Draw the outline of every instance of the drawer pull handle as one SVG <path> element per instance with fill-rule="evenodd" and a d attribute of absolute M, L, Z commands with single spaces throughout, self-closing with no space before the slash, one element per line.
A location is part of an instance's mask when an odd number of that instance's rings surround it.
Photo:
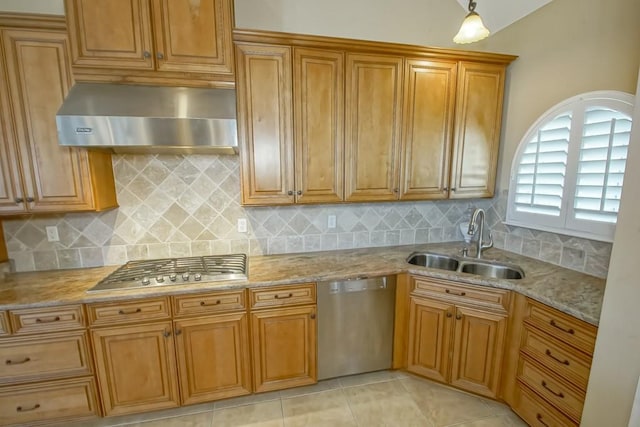
<path fill-rule="evenodd" d="M 141 313 L 142 311 L 142 309 L 140 308 L 138 308 L 134 310 L 126 311 L 121 309 L 118 313 L 121 315 L 125 315 L 132 314 Z"/>
<path fill-rule="evenodd" d="M 40 408 L 40 404 L 36 404 L 32 407 L 28 408 L 24 408 L 21 406 L 16 407 L 16 411 L 19 412 L 26 412 L 35 410 Z"/>
<path fill-rule="evenodd" d="M 29 357 L 25 357 L 23 360 L 19 361 L 15 361 L 8 359 L 5 361 L 6 365 L 17 365 L 26 363 L 30 361 L 31 360 Z"/>
<path fill-rule="evenodd" d="M 559 359 L 553 355 L 549 349 L 548 348 L 545 352 L 545 354 L 553 359 L 559 363 L 569 366 L 570 363 L 569 360 L 564 360 Z"/>
<path fill-rule="evenodd" d="M 289 294 L 283 296 L 281 295 L 276 294 L 274 297 L 276 299 L 285 299 L 293 297 L 293 293 L 289 293 Z"/>
<path fill-rule="evenodd" d="M 448 294 L 460 296 L 465 296 L 466 294 L 466 292 L 459 292 L 461 293 L 454 292 L 448 289 L 445 289 L 445 292 Z"/>
<path fill-rule="evenodd" d="M 564 328 L 560 326 L 552 319 L 551 321 L 550 319 L 550 325 L 560 330 L 573 335 L 574 333 L 575 335 L 575 331 L 573 328 L 567 329 Z"/>
<path fill-rule="evenodd" d="M 539 413 L 537 413 L 536 418 L 539 422 L 541 424 L 546 427 L 549 427 L 549 425 L 542 420 L 543 416 Z"/>
<path fill-rule="evenodd" d="M 205 301 L 201 301 L 200 304 L 200 305 L 204 307 L 205 306 L 213 306 L 221 304 L 221 300 L 216 300 L 215 303 L 206 303 Z"/>
<path fill-rule="evenodd" d="M 564 394 L 561 392 L 557 392 L 548 387 L 546 381 L 542 380 L 541 385 L 547 390 L 556 396 L 560 398 L 564 398 Z"/>
<path fill-rule="evenodd" d="M 35 319 L 36 323 L 51 323 L 56 322 L 61 320 L 60 316 L 56 316 L 56 317 L 44 319 L 38 318 Z"/>

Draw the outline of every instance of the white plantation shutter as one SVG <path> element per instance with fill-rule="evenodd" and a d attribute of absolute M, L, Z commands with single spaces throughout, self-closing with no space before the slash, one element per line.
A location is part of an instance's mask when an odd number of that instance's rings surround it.
<path fill-rule="evenodd" d="M 506 223 L 510 224 L 602 240 L 612 240 L 622 190 L 629 138 L 632 123 L 631 119 L 634 97 L 623 92 L 593 92 L 569 99 L 548 111 L 531 127 L 521 142 L 513 162 Z"/>
<path fill-rule="evenodd" d="M 516 177 L 515 196 L 515 211 L 546 215 L 559 216 L 561 208 L 568 153 L 569 138 L 571 127 L 571 113 L 565 113 L 556 117 L 538 130 L 526 145 L 521 155 Z"/>
<path fill-rule="evenodd" d="M 578 219 L 607 222 L 615 224 L 621 195 L 631 127 L 631 118 L 627 115 L 615 110 L 599 107 L 591 107 L 586 110 L 577 172 L 576 191 L 574 201 L 574 217 Z"/>

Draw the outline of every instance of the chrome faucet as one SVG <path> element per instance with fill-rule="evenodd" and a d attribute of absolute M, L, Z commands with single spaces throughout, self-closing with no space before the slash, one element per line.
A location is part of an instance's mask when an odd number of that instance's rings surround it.
<path fill-rule="evenodd" d="M 480 208 L 476 208 L 473 212 L 471 220 L 469 224 L 468 233 L 470 235 L 474 235 L 478 226 L 478 220 L 479 222 L 479 230 L 478 230 L 476 246 L 477 248 L 476 256 L 479 260 L 482 254 L 482 250 L 490 248 L 493 246 L 493 241 L 492 236 L 489 230 L 489 244 L 483 244 L 483 239 L 485 219 L 485 211 Z M 480 219 L 477 217 L 481 217 Z"/>

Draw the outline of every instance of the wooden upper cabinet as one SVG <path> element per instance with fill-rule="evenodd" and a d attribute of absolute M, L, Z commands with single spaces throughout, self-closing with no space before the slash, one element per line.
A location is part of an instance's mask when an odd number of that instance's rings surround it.
<path fill-rule="evenodd" d="M 342 201 L 344 192 L 344 139 L 343 135 L 344 99 L 344 55 L 340 52 L 315 49 L 295 48 L 293 60 L 293 100 L 295 116 L 295 185 L 297 203 L 329 203 Z"/>
<path fill-rule="evenodd" d="M 5 128 L 2 154 L 8 154 L 9 170 L 1 172 L 2 182 L 0 213 L 85 211 L 103 209 L 117 206 L 114 181 L 110 155 L 59 146 L 55 119 L 56 113 L 73 82 L 69 62 L 67 37 L 64 31 L 9 29 L 3 29 L 1 34 L 5 57 L 6 81 L 0 82 L 6 89 L 3 101 L 3 123 Z M 7 167 L 7 162 L 3 159 L 2 168 Z"/>
<path fill-rule="evenodd" d="M 348 54 L 346 58 L 345 143 L 345 201 L 373 201 L 396 200 L 398 196 L 398 178 L 401 130 L 402 84 L 403 57 L 378 55 Z"/>
<path fill-rule="evenodd" d="M 99 2 L 92 0 L 64 0 L 73 57 L 73 64 L 79 66 L 152 70 L 154 66 L 153 44 L 151 37 L 150 0 L 110 0 L 106 2 Z"/>
<path fill-rule="evenodd" d="M 199 86 L 218 86 L 233 87 L 234 62 L 231 30 L 234 24 L 232 0 L 111 0 L 104 2 L 89 0 L 64 0 L 73 55 L 74 74 L 79 81 L 97 81 Z"/>
<path fill-rule="evenodd" d="M 456 110 L 456 121 L 453 150 L 453 159 L 451 179 L 451 198 L 490 197 L 494 194 L 501 128 L 501 122 L 505 74 L 505 65 L 465 62 L 459 62 Z"/>
<path fill-rule="evenodd" d="M 287 47 L 246 44 L 237 44 L 236 55 L 237 65 L 238 134 L 241 152 L 242 200 L 243 205 L 285 204 L 294 203 L 294 175 L 291 71 L 291 48 Z"/>
<path fill-rule="evenodd" d="M 400 198 L 404 200 L 447 199 L 449 194 L 448 188 L 454 115 L 457 61 L 431 61 L 408 59 L 405 65 L 402 165 Z"/>
<path fill-rule="evenodd" d="M 233 25 L 232 19 L 233 15 L 231 2 L 226 0 L 192 1 L 184 0 L 153 0 L 154 36 L 156 48 L 157 69 L 165 71 L 175 71 L 205 73 L 233 73 L 233 48 L 230 29 Z"/>

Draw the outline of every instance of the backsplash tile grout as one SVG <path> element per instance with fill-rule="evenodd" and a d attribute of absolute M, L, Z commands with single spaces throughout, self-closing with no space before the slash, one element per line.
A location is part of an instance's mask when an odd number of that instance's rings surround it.
<path fill-rule="evenodd" d="M 362 204 L 261 207 L 241 207 L 240 202 L 239 158 L 234 156 L 198 155 L 113 155 L 113 163 L 120 208 L 100 213 L 79 213 L 3 220 L 7 249 L 17 271 L 60 269 L 122 264 L 133 259 L 158 258 L 241 252 L 256 255 L 456 241 L 463 240 L 458 224 L 469 221 L 472 206 L 486 209 L 488 226 L 492 231 L 496 247 L 601 277 L 606 277 L 612 244 L 503 225 L 506 208 L 506 192 L 492 199 L 458 200 Z M 58 226 L 60 242 L 47 242 L 45 226 Z M 248 233 L 238 233 L 235 228 L 239 218 L 247 218 Z M 327 227 L 327 215 L 336 215 L 338 225 L 333 230 Z"/>

